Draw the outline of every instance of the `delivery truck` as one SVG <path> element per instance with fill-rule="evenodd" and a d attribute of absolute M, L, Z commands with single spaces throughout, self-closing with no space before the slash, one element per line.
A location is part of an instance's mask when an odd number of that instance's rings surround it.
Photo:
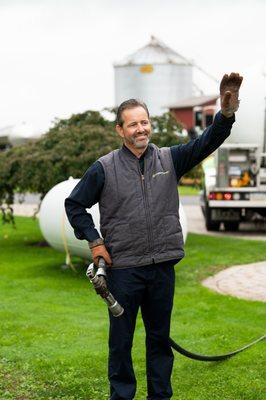
<path fill-rule="evenodd" d="M 240 108 L 236 115 L 236 121 L 232 129 L 231 134 L 221 147 L 203 164 L 204 174 L 204 183 L 200 200 L 207 230 L 212 231 L 217 231 L 223 226 L 226 231 L 237 231 L 241 222 L 266 222 L 266 105 L 265 101 L 266 93 L 266 78 L 261 68 L 253 68 L 251 73 L 244 74 L 244 80 L 240 92 L 241 99 Z"/>

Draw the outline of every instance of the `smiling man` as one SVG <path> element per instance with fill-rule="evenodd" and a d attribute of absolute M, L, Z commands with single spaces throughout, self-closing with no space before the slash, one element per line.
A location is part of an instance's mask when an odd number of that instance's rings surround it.
<path fill-rule="evenodd" d="M 149 118 L 149 113 L 146 105 L 142 102 L 132 99 L 121 104 L 117 118 L 117 122 L 116 129 L 118 133 L 121 137 L 129 150 L 138 157 L 140 157 L 147 147 L 151 136 L 151 126 Z M 123 113 L 123 119 L 121 118 Z"/>
<path fill-rule="evenodd" d="M 179 219 L 179 203 L 177 185 L 181 177 L 220 146 L 229 135 L 234 121 L 234 113 L 239 107 L 238 93 L 243 78 L 236 73 L 224 76 L 220 84 L 221 102 L 221 110 L 215 117 L 213 124 L 207 128 L 200 137 L 184 145 L 179 145 L 161 149 L 149 142 L 152 133 L 148 109 L 143 102 L 133 99 L 124 102 L 118 107 L 116 129 L 123 141 L 122 147 L 100 158 L 90 167 L 65 202 L 67 215 L 77 238 L 88 240 L 94 263 L 98 264 L 99 257 L 103 257 L 108 266 L 107 273 L 107 284 L 110 291 L 126 311 L 121 317 L 115 318 L 110 312 L 108 375 L 110 383 L 110 400 L 133 400 L 136 390 L 136 381 L 132 363 L 131 352 L 137 314 L 140 307 L 146 333 L 146 354 L 147 400 L 168 400 L 172 397 L 171 378 L 173 355 L 169 342 L 170 323 L 175 283 L 174 265 L 184 257 L 182 230 Z M 95 228 L 90 214 L 85 211 L 99 201 L 101 221 L 101 237 Z"/>

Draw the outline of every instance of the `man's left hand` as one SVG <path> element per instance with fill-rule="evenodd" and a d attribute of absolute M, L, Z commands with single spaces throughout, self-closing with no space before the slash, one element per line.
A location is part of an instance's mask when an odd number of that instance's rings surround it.
<path fill-rule="evenodd" d="M 222 79 L 220 86 L 221 111 L 223 115 L 227 117 L 231 117 L 238 108 L 239 106 L 239 89 L 244 78 L 237 73 L 232 73 L 229 75 L 225 74 Z"/>

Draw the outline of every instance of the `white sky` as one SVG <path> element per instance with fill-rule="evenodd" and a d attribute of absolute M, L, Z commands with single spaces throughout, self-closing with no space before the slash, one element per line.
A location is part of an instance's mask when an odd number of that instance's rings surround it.
<path fill-rule="evenodd" d="M 72 114 L 90 109 L 98 109 L 114 105 L 114 80 L 113 63 L 148 43 L 152 33 L 182 55 L 193 60 L 211 74 L 219 78 L 225 73 L 233 71 L 242 71 L 248 66 L 255 63 L 263 65 L 266 61 L 266 0 L 133 0 L 0 0 L 0 127 L 25 121 L 32 124 L 39 130 L 47 129 L 55 117 L 64 118 Z M 196 76 L 198 85 L 207 85 L 202 76 Z M 218 89 L 213 85 L 207 89 L 212 93 Z"/>

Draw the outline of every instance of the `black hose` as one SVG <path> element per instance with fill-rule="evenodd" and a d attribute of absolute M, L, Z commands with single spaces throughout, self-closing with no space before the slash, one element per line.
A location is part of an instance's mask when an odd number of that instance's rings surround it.
<path fill-rule="evenodd" d="M 179 345 L 171 338 L 169 336 L 169 342 L 172 348 L 184 356 L 195 360 L 204 361 L 219 361 L 227 359 L 249 348 L 257 343 L 266 339 L 266 335 L 263 336 L 241 348 L 230 353 L 228 353 L 220 355 L 205 355 L 194 353 L 191 352 L 183 348 Z M 86 274 L 90 279 L 90 273 L 89 275 L 90 268 L 94 268 L 92 263 L 87 270 L 87 274 Z M 105 262 L 103 258 L 101 258 L 102 268 L 106 267 L 105 266 Z M 122 313 L 121 312 L 118 316 L 122 315 Z"/>
<path fill-rule="evenodd" d="M 259 338 L 243 347 L 239 349 L 232 352 L 220 355 L 205 355 L 194 353 L 191 352 L 183 348 L 174 341 L 173 339 L 169 338 L 169 341 L 172 348 L 184 356 L 195 360 L 204 361 L 219 361 L 227 359 L 249 348 L 257 343 L 266 339 L 266 335 L 264 335 Z"/>

